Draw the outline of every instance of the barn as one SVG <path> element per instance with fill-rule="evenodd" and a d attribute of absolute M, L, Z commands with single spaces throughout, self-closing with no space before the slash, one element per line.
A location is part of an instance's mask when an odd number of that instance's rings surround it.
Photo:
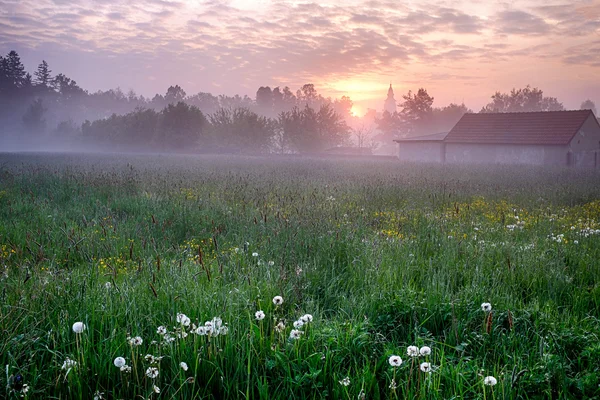
<path fill-rule="evenodd" d="M 600 125 L 591 110 L 578 110 L 572 111 L 465 114 L 447 135 L 438 134 L 415 138 L 396 139 L 399 159 L 409 161 L 423 161 L 449 163 L 485 163 L 508 164 L 561 165 L 593 168 L 600 166 Z"/>

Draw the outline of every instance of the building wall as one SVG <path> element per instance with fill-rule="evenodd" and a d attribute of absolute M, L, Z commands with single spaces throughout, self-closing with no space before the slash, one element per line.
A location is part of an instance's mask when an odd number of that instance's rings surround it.
<path fill-rule="evenodd" d="M 522 164 L 545 165 L 566 165 L 567 161 L 567 146 L 531 145 L 514 145 L 468 144 L 446 143 L 446 162 L 451 163 L 480 163 L 503 164 Z"/>
<path fill-rule="evenodd" d="M 442 162 L 443 152 L 443 147 L 444 145 L 442 141 L 433 141 L 429 142 L 425 141 L 421 142 L 413 141 L 415 142 L 407 141 L 405 142 L 397 143 L 398 149 L 397 155 L 400 161 L 434 162 Z"/>
<path fill-rule="evenodd" d="M 572 153 L 572 160 L 573 166 L 591 168 L 600 167 L 600 128 L 592 115 L 591 114 L 581 128 L 571 141 L 569 145 L 569 149 Z"/>

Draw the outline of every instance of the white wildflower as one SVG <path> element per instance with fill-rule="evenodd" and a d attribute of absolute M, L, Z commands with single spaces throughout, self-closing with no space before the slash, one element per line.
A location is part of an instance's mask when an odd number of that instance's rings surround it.
<path fill-rule="evenodd" d="M 401 365 L 403 361 L 402 361 L 401 357 L 395 355 L 391 355 L 393 356 L 390 356 L 388 361 L 391 366 L 396 367 Z"/>
<path fill-rule="evenodd" d="M 258 257 L 259 254 L 257 252 L 253 252 L 252 255 L 254 257 Z"/>
<path fill-rule="evenodd" d="M 431 348 L 427 346 L 424 346 L 419 349 L 420 356 L 429 356 L 431 353 Z"/>
<path fill-rule="evenodd" d="M 291 330 L 290 334 L 290 338 L 295 340 L 300 338 L 300 337 L 302 333 L 300 330 L 293 329 L 295 330 Z"/>
<path fill-rule="evenodd" d="M 283 298 L 280 296 L 275 296 L 272 301 L 273 301 L 273 304 L 277 306 L 281 305 L 283 302 Z"/>
<path fill-rule="evenodd" d="M 298 321 L 294 321 L 293 325 L 296 329 L 300 329 L 304 324 L 305 323 L 301 320 L 296 320 Z"/>
<path fill-rule="evenodd" d="M 256 312 L 255 315 L 256 320 L 260 321 L 264 319 L 265 317 L 265 313 L 261 310 L 260 310 Z"/>
<path fill-rule="evenodd" d="M 350 385 L 350 381 L 349 377 L 347 377 L 342 380 L 338 382 L 341 384 L 341 385 L 346 387 Z"/>
<path fill-rule="evenodd" d="M 300 319 L 301 321 L 305 323 L 305 324 L 313 321 L 313 316 L 310 314 L 304 314 Z"/>
<path fill-rule="evenodd" d="M 154 367 L 148 367 L 146 371 L 146 376 L 147 376 L 152 379 L 158 378 L 159 372 L 158 368 Z"/>
<path fill-rule="evenodd" d="M 481 309 L 485 312 L 490 312 L 492 309 L 492 305 L 489 303 L 482 303 L 481 305 Z"/>
<path fill-rule="evenodd" d="M 491 386 L 493 386 L 497 384 L 497 380 L 495 377 L 491 376 L 486 376 L 483 381 L 484 385 Z"/>
<path fill-rule="evenodd" d="M 137 337 L 130 338 L 129 341 L 130 345 L 135 346 L 139 346 L 143 343 L 143 339 L 139 336 L 135 336 Z"/>
<path fill-rule="evenodd" d="M 121 372 L 126 373 L 131 373 L 132 370 L 131 366 L 125 365 L 120 368 L 120 370 Z"/>
<path fill-rule="evenodd" d="M 67 370 L 67 374 L 73 367 L 74 369 L 77 365 L 77 362 L 67 357 L 63 363 L 62 367 L 60 368 L 63 370 Z"/>
<path fill-rule="evenodd" d="M 79 334 L 81 333 L 86 329 L 86 325 L 82 322 L 75 322 L 72 327 L 73 332 L 77 333 L 75 334 Z"/>
<path fill-rule="evenodd" d="M 186 314 L 178 313 L 176 319 L 177 323 L 178 323 L 184 326 L 189 326 L 191 321 L 190 322 L 190 318 L 185 315 Z"/>
<path fill-rule="evenodd" d="M 411 357 L 417 357 L 419 354 L 419 348 L 416 346 L 408 346 L 407 349 L 407 355 Z"/>
<path fill-rule="evenodd" d="M 167 330 L 165 326 L 159 326 L 157 329 L 157 333 L 160 335 L 165 335 L 167 332 Z"/>
<path fill-rule="evenodd" d="M 116 357 L 113 362 L 116 367 L 119 368 L 124 367 L 122 366 L 126 365 L 126 360 L 122 357 Z"/>

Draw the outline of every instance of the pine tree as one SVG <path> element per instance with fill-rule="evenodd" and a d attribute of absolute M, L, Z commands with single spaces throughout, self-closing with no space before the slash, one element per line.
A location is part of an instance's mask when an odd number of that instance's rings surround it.
<path fill-rule="evenodd" d="M 25 84 L 26 74 L 24 65 L 23 65 L 17 52 L 13 50 L 8 54 L 6 58 L 7 68 L 7 73 L 9 82 L 13 87 L 20 88 Z"/>
<path fill-rule="evenodd" d="M 42 63 L 38 65 L 37 71 L 34 72 L 35 78 L 35 84 L 42 87 L 46 88 L 50 88 L 51 84 L 53 80 L 51 76 L 51 72 L 52 72 L 49 68 L 48 63 L 43 59 Z"/>

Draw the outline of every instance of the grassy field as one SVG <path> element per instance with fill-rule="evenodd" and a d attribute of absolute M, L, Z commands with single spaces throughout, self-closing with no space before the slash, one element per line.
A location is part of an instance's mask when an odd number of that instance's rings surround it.
<path fill-rule="evenodd" d="M 165 156 L 0 154 L 0 362 L 7 372 L 0 375 L 0 397 L 59 399 L 251 399 L 559 399 L 600 398 L 600 173 L 574 170 L 403 164 L 392 161 Z"/>

